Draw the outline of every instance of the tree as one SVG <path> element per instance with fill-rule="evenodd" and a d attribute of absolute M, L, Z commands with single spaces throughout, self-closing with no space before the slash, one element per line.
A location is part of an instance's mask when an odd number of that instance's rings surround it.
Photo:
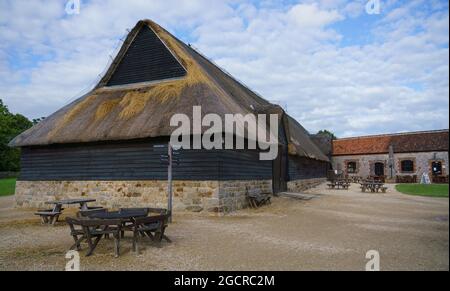
<path fill-rule="evenodd" d="M 319 130 L 317 134 L 318 135 L 327 135 L 332 139 L 330 140 L 335 140 L 339 139 L 335 136 L 335 134 L 330 131 L 329 131 L 325 129 L 326 130 Z"/>
<path fill-rule="evenodd" d="M 3 102 L 0 98 L 0 171 L 20 171 L 20 150 L 16 148 L 11 148 L 7 145 L 13 138 L 31 127 L 34 124 L 24 116 L 20 114 L 14 114 L 10 113 L 7 106 L 3 104 Z"/>
<path fill-rule="evenodd" d="M 38 118 L 32 120 L 33 125 L 35 125 L 39 123 L 45 119 L 45 117 L 42 117 Z"/>

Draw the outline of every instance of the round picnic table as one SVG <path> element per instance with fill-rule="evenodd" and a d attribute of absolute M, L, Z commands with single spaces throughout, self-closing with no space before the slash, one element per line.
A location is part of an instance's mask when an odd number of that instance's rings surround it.
<path fill-rule="evenodd" d="M 144 211 L 123 212 L 117 211 L 112 211 L 114 212 L 93 213 L 88 215 L 89 218 L 104 219 L 110 219 L 131 220 L 132 218 L 143 217 L 147 217 L 148 215 L 149 214 Z"/>

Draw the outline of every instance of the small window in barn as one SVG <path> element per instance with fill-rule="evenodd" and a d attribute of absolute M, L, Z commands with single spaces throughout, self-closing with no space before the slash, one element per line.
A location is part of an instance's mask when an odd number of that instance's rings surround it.
<path fill-rule="evenodd" d="M 355 162 L 348 162 L 347 165 L 347 173 L 356 173 L 357 169 L 357 163 Z"/>
<path fill-rule="evenodd" d="M 410 160 L 402 160 L 401 163 L 401 172 L 413 172 L 414 170 L 414 161 Z"/>

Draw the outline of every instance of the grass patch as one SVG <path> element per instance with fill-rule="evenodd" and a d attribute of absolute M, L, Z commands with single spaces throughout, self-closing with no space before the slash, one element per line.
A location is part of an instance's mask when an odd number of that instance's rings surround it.
<path fill-rule="evenodd" d="M 14 195 L 15 192 L 16 178 L 8 178 L 6 179 L 0 179 L 0 196 L 7 196 Z"/>
<path fill-rule="evenodd" d="M 447 184 L 428 184 L 430 185 L 422 184 L 399 184 L 395 186 L 397 191 L 398 191 L 405 194 L 422 196 L 435 197 L 449 197 L 449 185 Z"/>

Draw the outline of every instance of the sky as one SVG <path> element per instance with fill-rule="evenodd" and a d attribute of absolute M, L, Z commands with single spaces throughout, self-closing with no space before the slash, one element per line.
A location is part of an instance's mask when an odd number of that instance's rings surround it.
<path fill-rule="evenodd" d="M 312 133 L 322 129 L 328 129 L 340 137 L 449 128 L 449 13 L 448 1 L 430 0 L 331 0 L 309 1 L 265 0 L 261 1 L 227 0 L 81 0 L 79 12 L 73 9 L 66 10 L 67 0 L 0 0 L 0 97 L 12 112 L 35 118 L 47 116 L 85 93 L 96 84 L 117 52 L 128 31 L 141 19 L 152 19 L 183 41 L 190 44 L 236 78 L 268 100 L 281 106 Z"/>

